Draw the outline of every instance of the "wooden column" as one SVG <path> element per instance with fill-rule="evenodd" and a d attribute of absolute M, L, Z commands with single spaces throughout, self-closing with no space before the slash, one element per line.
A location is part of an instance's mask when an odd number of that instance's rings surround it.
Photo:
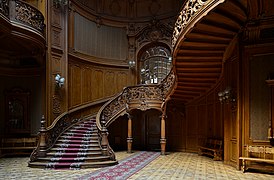
<path fill-rule="evenodd" d="M 132 117 L 129 113 L 128 115 L 128 130 L 127 145 L 127 153 L 132 153 L 132 144 L 133 140 L 132 135 Z"/>
<path fill-rule="evenodd" d="M 165 128 L 165 122 L 166 116 L 164 112 L 163 115 L 161 117 L 161 137 L 160 141 L 161 147 L 161 155 L 165 155 L 166 147 L 166 143 Z"/>

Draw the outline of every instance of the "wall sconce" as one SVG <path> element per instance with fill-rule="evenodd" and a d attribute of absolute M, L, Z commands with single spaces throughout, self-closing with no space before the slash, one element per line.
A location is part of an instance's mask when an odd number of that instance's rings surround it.
<path fill-rule="evenodd" d="M 53 0 L 53 3 L 56 8 L 62 7 L 67 5 L 68 1 L 69 0 Z"/>
<path fill-rule="evenodd" d="M 134 60 L 129 60 L 128 63 L 130 69 L 133 69 L 134 68 L 136 64 Z"/>
<path fill-rule="evenodd" d="M 233 96 L 232 92 L 231 87 L 227 87 L 224 91 L 220 91 L 218 94 L 219 98 L 219 100 L 222 104 L 224 102 L 228 103 L 231 102 L 235 102 L 236 100 Z"/>
<path fill-rule="evenodd" d="M 56 74 L 55 79 L 56 84 L 58 87 L 62 87 L 64 85 L 65 79 L 66 78 L 62 77 L 58 74 Z"/>

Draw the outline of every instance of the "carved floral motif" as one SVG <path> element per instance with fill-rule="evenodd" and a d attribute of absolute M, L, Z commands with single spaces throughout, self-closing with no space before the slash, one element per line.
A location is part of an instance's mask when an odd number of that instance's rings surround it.
<path fill-rule="evenodd" d="M 21 1 L 15 1 L 15 20 L 19 21 L 20 22 L 31 26 L 39 31 L 43 33 L 45 25 L 44 24 L 44 18 L 41 12 L 40 11 L 25 3 Z"/>
<path fill-rule="evenodd" d="M 174 47 L 180 34 L 182 31 L 186 26 L 195 16 L 195 14 L 201 10 L 209 0 L 188 0 L 185 5 L 184 7 L 179 14 L 179 16 L 177 19 L 173 33 L 172 42 L 172 47 Z"/>
<path fill-rule="evenodd" d="M 142 110 L 147 110 L 149 107 L 149 102 L 153 101 L 156 102 L 158 101 L 160 105 L 165 99 L 169 94 L 175 82 L 175 75 L 173 71 L 171 71 L 169 75 L 163 80 L 161 84 L 151 85 L 145 85 L 133 86 L 125 88 L 124 91 L 115 98 L 112 100 L 102 109 L 100 118 L 100 122 L 102 125 L 107 124 L 108 124 L 111 119 L 127 108 L 130 103 L 135 102 L 139 104 L 139 108 Z"/>
<path fill-rule="evenodd" d="M 2 14 L 7 17 L 9 16 L 9 5 L 8 0 L 4 0 L 0 1 L 0 14 Z"/>

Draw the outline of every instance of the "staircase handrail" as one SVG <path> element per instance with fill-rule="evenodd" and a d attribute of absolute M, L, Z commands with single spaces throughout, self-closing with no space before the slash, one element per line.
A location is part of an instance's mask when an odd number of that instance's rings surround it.
<path fill-rule="evenodd" d="M 226 0 L 187 0 L 179 13 L 173 32 L 172 42 L 172 46 L 173 50 L 178 48 L 175 47 L 179 44 L 176 42 L 181 42 L 182 38 L 184 38 L 184 35 L 193 28 L 193 27 L 202 17 L 207 15 L 210 11 L 220 4 L 224 2 Z"/>

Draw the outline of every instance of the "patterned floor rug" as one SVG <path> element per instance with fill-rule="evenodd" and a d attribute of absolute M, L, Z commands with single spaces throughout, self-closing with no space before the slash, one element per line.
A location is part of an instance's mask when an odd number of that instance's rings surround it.
<path fill-rule="evenodd" d="M 114 166 L 104 168 L 85 175 L 79 178 L 81 180 L 109 180 L 124 180 L 128 178 L 143 168 L 152 161 L 158 157 L 159 157 L 160 153 L 161 152 L 153 152 L 141 151 L 119 162 L 119 164 Z"/>

